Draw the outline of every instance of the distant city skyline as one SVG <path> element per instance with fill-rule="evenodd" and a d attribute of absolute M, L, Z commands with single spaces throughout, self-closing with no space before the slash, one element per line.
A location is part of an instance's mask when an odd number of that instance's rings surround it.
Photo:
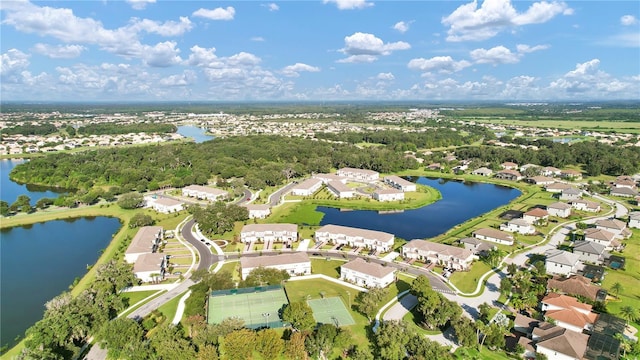
<path fill-rule="evenodd" d="M 461 1 L 391 1 L 335 0 L 270 2 L 252 1 L 167 1 L 157 0 L 51 1 L 38 2 L 3 0 L 0 4 L 1 100 L 39 101 L 377 101 L 601 101 L 640 98 L 640 5 L 635 1 L 513 1 L 507 0 Z"/>

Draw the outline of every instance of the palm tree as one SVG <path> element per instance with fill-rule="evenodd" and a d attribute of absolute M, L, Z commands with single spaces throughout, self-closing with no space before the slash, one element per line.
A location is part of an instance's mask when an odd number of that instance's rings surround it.
<path fill-rule="evenodd" d="M 631 306 L 627 305 L 628 306 L 623 306 L 620 310 L 620 316 L 627 321 L 627 326 L 629 322 L 634 321 L 637 317 L 637 313 L 635 308 Z"/>
<path fill-rule="evenodd" d="M 611 289 L 611 293 L 612 291 L 615 295 L 617 299 L 619 294 L 619 293 L 623 291 L 624 289 L 624 288 L 619 282 L 615 282 L 612 286 Z"/>

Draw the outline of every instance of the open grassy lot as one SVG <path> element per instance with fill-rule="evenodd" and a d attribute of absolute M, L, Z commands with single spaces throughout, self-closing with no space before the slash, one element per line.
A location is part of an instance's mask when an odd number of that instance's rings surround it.
<path fill-rule="evenodd" d="M 154 290 L 150 290 L 152 291 L 146 291 L 126 292 L 121 294 L 122 298 L 127 299 L 129 304 L 129 306 L 131 306 L 151 295 L 158 293 L 160 291 Z"/>
<path fill-rule="evenodd" d="M 577 129 L 604 132 L 635 133 L 640 133 L 640 123 L 636 122 L 609 121 L 603 120 L 594 121 L 584 120 L 568 120 L 560 118 L 552 118 L 536 120 L 532 119 L 496 119 L 482 118 L 477 121 L 483 123 L 488 123 L 506 125 L 512 125 L 545 128 L 572 129 L 571 130 Z"/>
<path fill-rule="evenodd" d="M 334 278 L 339 278 L 340 274 L 340 266 L 348 262 L 335 259 L 330 260 L 315 258 L 311 258 L 312 273 L 317 274 L 322 274 Z"/>
<path fill-rule="evenodd" d="M 269 219 L 275 222 L 292 223 L 302 225 L 302 224 L 311 225 L 319 225 L 324 215 L 322 212 L 316 211 L 317 205 L 309 202 L 302 202 L 300 203 L 296 203 L 292 206 L 286 206 L 288 207 L 281 206 L 283 209 L 277 213 L 274 213 Z"/>
<path fill-rule="evenodd" d="M 466 293 L 470 293 L 476 290 L 478 280 L 482 275 L 491 270 L 491 267 L 483 261 L 475 261 L 471 267 L 471 270 L 467 272 L 463 271 L 457 271 L 452 274 L 450 278 L 451 283 L 457 287 L 461 291 Z"/>
<path fill-rule="evenodd" d="M 481 360 L 504 360 L 515 359 L 512 357 L 508 356 L 505 352 L 501 351 L 490 351 L 485 345 L 479 352 L 477 349 L 467 348 L 458 348 L 454 353 L 457 359 L 462 360 L 474 359 Z"/>
<path fill-rule="evenodd" d="M 626 241 L 626 247 L 621 255 L 626 258 L 625 270 L 619 270 L 607 269 L 602 285 L 605 289 L 610 290 L 613 284 L 617 282 L 623 286 L 623 290 L 619 294 L 619 299 L 615 299 L 607 303 L 607 308 L 610 313 L 617 316 L 623 306 L 630 306 L 637 310 L 640 309 L 640 231 L 635 230 L 631 238 Z M 637 319 L 633 324 L 636 328 L 640 329 L 640 319 Z"/>
<path fill-rule="evenodd" d="M 185 291 L 186 292 L 182 293 L 173 299 L 164 304 L 158 308 L 158 312 L 159 311 L 166 317 L 167 321 L 171 322 L 176 313 L 179 302 L 182 297 L 187 292 Z"/>
<path fill-rule="evenodd" d="M 366 317 L 358 312 L 354 311 L 352 307 L 354 300 L 359 292 L 351 288 L 320 279 L 307 279 L 309 280 L 289 281 L 285 283 L 285 288 L 289 302 L 302 301 L 309 299 L 317 299 L 321 298 L 320 292 L 324 293 L 324 297 L 340 297 L 345 303 L 351 315 L 355 321 L 355 325 L 345 327 L 351 330 L 354 343 L 359 346 L 364 346 L 368 344 L 367 334 L 370 329 L 370 324 Z"/>

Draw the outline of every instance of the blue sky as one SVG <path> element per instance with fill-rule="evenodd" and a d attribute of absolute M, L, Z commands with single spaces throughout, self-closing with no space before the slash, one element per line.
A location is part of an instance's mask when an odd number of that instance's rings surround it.
<path fill-rule="evenodd" d="M 270 2 L 252 1 L 167 1 L 157 0 L 54 1 L 38 2 L 1 0 L 1 100 L 139 101 L 366 100 L 470 100 L 595 100 L 640 99 L 640 1 L 520 1 L 500 0 L 456 1 L 391 1 L 333 0 Z"/>

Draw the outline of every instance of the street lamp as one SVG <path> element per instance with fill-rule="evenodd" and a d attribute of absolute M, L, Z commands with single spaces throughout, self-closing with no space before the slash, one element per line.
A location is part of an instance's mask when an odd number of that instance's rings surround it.
<path fill-rule="evenodd" d="M 350 300 L 350 292 L 347 290 L 346 292 L 348 296 L 348 305 L 349 309 L 351 309 Z"/>
<path fill-rule="evenodd" d="M 268 327 L 268 319 L 270 315 L 270 313 L 262 313 L 262 315 L 265 319 L 265 328 Z"/>

